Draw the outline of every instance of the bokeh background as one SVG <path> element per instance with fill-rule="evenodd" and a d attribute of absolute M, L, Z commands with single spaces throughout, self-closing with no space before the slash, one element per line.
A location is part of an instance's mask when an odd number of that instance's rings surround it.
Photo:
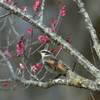
<path fill-rule="evenodd" d="M 48 89 L 39 88 L 34 86 L 29 86 L 27 89 L 25 85 L 20 85 L 16 87 L 15 90 L 10 90 L 6 91 L 0 90 L 0 100 L 93 100 L 90 94 L 91 91 L 95 99 L 96 100 L 100 100 L 99 98 L 100 98 L 99 92 L 92 91 L 84 89 L 80 89 L 78 88 L 60 85 L 54 86 Z M 62 4 L 67 6 L 67 9 L 68 11 L 63 19 L 59 28 L 58 34 L 62 36 L 64 39 L 68 39 L 67 38 L 66 32 L 67 33 L 73 32 L 72 33 L 70 36 L 71 41 L 71 45 L 75 48 L 81 53 L 88 59 L 89 59 L 92 64 L 93 62 L 93 61 L 90 44 L 89 39 L 91 38 L 89 32 L 86 28 L 86 27 L 83 16 L 79 13 L 79 9 L 76 4 L 73 0 L 63 0 L 62 3 Z M 96 30 L 99 39 L 100 35 L 99 36 L 100 31 L 100 0 L 83 0 L 83 1 L 85 4 L 86 9 L 90 17 L 94 27 Z M 59 5 L 58 0 L 46 0 L 45 4 L 44 17 L 44 24 L 50 27 L 50 24 L 51 18 L 57 19 L 59 12 L 59 10 L 57 9 Z M 19 17 L 15 24 L 14 25 L 14 26 L 16 30 L 19 34 L 22 34 L 27 37 L 29 36 L 26 29 L 31 28 L 31 25 L 24 21 L 20 18 Z M 16 0 L 17 4 L 19 8 L 26 7 L 27 7 L 27 13 L 34 15 L 35 13 L 33 10 L 33 5 L 35 4 L 35 0 Z M 4 28 L 0 33 L 0 47 L 6 46 L 7 45 L 5 39 L 7 38 L 7 34 L 9 33 L 10 24 L 9 20 L 8 20 L 5 27 Z M 73 67 L 75 59 L 63 50 L 60 53 L 57 58 L 61 59 L 63 61 L 71 67 Z M 75 70 L 77 73 L 85 77 L 90 79 L 94 79 L 81 65 L 77 63 Z M 2 80 L 2 77 L 8 78 L 10 76 L 10 72 L 8 68 L 1 66 L 0 67 L 0 77 Z M 37 63 L 40 59 L 41 57 L 37 52 L 30 58 L 30 62 L 33 64 Z M 15 70 L 19 65 L 20 60 L 18 58 L 14 57 L 11 61 L 11 63 L 14 67 Z M 38 36 L 42 33 L 40 31 L 36 29 L 34 32 L 34 41 L 37 40 Z M 17 39 L 18 41 L 18 37 L 12 32 L 9 34 L 11 35 L 10 38 L 12 40 Z M 95 58 L 96 60 L 97 66 L 99 69 L 99 61 L 97 56 L 96 55 L 95 51 L 94 52 Z M 54 75 L 48 73 L 45 80 L 48 80 L 49 78 L 53 78 Z M 7 11 L 0 7 L 0 15 L 4 14 Z M 15 50 L 16 50 L 16 44 L 15 44 L 10 47 L 10 51 Z M 8 82 L 8 87 L 11 86 L 12 86 L 17 82 L 9 84 Z M 40 45 L 35 45 L 33 48 L 33 52 L 38 46 Z M 3 23 L 0 23 L 0 27 L 2 27 Z M 4 85 L 0 83 L 0 87 Z M 17 18 L 17 16 L 13 16 L 16 18 Z M 43 47 L 39 49 L 43 49 Z M 4 50 L 3 48 L 2 51 Z M 60 77 L 63 78 L 65 77 Z"/>

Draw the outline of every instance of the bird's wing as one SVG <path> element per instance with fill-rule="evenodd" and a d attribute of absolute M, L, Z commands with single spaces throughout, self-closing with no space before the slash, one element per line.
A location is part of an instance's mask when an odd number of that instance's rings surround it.
<path fill-rule="evenodd" d="M 66 65 L 60 60 L 57 59 L 53 57 L 46 57 L 44 58 L 46 62 L 47 63 L 54 69 L 59 71 L 60 72 L 66 73 L 67 70 L 68 72 L 68 69 Z"/>

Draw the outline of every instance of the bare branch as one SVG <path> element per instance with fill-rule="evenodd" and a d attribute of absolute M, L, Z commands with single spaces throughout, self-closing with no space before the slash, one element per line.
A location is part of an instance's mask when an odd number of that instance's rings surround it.
<path fill-rule="evenodd" d="M 12 78 L 8 78 L 10 79 L 0 79 L 0 82 L 9 82 L 13 81 Z"/>
<path fill-rule="evenodd" d="M 0 16 L 0 18 L 2 18 L 6 17 L 12 13 L 7 13 L 4 15 Z"/>
<path fill-rule="evenodd" d="M 100 60 L 100 43 L 95 30 L 93 27 L 91 20 L 84 6 L 84 2 L 83 4 L 82 0 L 72 0 L 76 2 L 80 10 L 80 12 L 83 16 L 86 24 L 86 27 L 89 31 L 94 44 L 93 48 L 94 48 Z"/>
<path fill-rule="evenodd" d="M 63 85 L 72 86 L 80 88 L 90 89 L 91 90 L 100 91 L 100 84 L 99 84 L 94 81 L 87 79 L 84 78 L 76 74 L 70 70 L 69 70 L 67 74 L 68 77 L 65 79 L 55 79 L 48 82 L 44 82 L 31 80 L 27 80 L 20 77 L 15 77 L 15 80 L 21 82 L 22 84 L 29 85 L 33 85 L 31 86 L 35 85 L 37 87 L 41 87 L 46 89 L 52 87 L 50 86 L 59 85 Z"/>
<path fill-rule="evenodd" d="M 4 59 L 7 63 L 8 67 L 10 70 L 12 75 L 14 76 L 15 74 L 14 70 L 11 64 L 6 57 L 2 51 L 0 49 L 0 54 Z"/>

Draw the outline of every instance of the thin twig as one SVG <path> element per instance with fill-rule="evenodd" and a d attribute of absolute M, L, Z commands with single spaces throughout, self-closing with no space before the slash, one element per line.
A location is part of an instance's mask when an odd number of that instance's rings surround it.
<path fill-rule="evenodd" d="M 90 91 L 90 94 L 93 100 L 95 100 L 95 99 L 92 93 Z"/>
<path fill-rule="evenodd" d="M 93 51 L 92 46 L 91 39 L 89 39 L 90 43 L 90 46 L 91 50 L 94 63 L 95 67 L 97 68 L 96 62 Z"/>
<path fill-rule="evenodd" d="M 2 18 L 6 17 L 12 13 L 7 13 L 4 15 L 0 16 L 0 18 Z"/>
<path fill-rule="evenodd" d="M 0 49 L 0 54 L 5 60 L 7 64 L 9 69 L 10 69 L 12 75 L 14 76 L 15 74 L 13 67 L 4 54 Z"/>

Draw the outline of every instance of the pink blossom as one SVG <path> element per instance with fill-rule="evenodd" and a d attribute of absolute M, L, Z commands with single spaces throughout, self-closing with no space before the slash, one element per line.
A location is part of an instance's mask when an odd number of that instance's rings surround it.
<path fill-rule="evenodd" d="M 38 6 L 39 6 L 40 2 L 39 0 L 36 0 L 35 4 Z"/>
<path fill-rule="evenodd" d="M 44 43 L 44 39 L 40 39 L 40 42 L 43 43 Z"/>
<path fill-rule="evenodd" d="M 57 22 L 57 20 L 54 20 L 54 28 Z"/>
<path fill-rule="evenodd" d="M 27 11 L 27 7 L 23 7 L 21 10 L 25 12 Z"/>
<path fill-rule="evenodd" d="M 21 69 L 25 69 L 24 65 L 21 63 L 20 62 L 20 67 Z"/>
<path fill-rule="evenodd" d="M 23 49 L 21 48 L 19 48 L 15 51 L 17 51 L 18 55 L 23 54 Z"/>
<path fill-rule="evenodd" d="M 44 36 L 43 35 L 39 35 L 38 39 L 39 39 L 41 43 L 44 43 Z"/>
<path fill-rule="evenodd" d="M 22 42 L 21 38 L 20 40 L 19 38 L 18 43 Z"/>
<path fill-rule="evenodd" d="M 23 34 L 21 37 L 22 38 L 24 38 Z"/>
<path fill-rule="evenodd" d="M 59 46 L 60 50 L 61 49 L 63 48 Z"/>
<path fill-rule="evenodd" d="M 62 8 L 63 11 L 66 7 L 65 4 Z"/>
<path fill-rule="evenodd" d="M 71 43 L 71 40 L 68 40 L 68 43 Z"/>
<path fill-rule="evenodd" d="M 39 0 L 36 0 L 35 5 L 33 7 L 34 11 L 37 11 L 41 5 L 39 4 L 41 4 Z"/>
<path fill-rule="evenodd" d="M 5 50 L 4 53 L 6 56 L 8 54 L 8 50 Z"/>
<path fill-rule="evenodd" d="M 24 36 L 24 41 L 26 41 L 26 38 Z"/>
<path fill-rule="evenodd" d="M 50 28 L 52 32 L 56 33 L 55 32 L 57 31 L 52 28 Z"/>
<path fill-rule="evenodd" d="M 20 43 L 21 46 L 20 46 L 23 50 L 24 48 L 24 43 Z"/>
<path fill-rule="evenodd" d="M 11 3 L 13 1 L 11 0 L 5 0 L 5 2 Z"/>
<path fill-rule="evenodd" d="M 37 69 L 35 64 L 32 68 L 31 66 L 31 69 L 34 73 L 35 69 L 36 71 Z"/>
<path fill-rule="evenodd" d="M 36 5 L 33 6 L 34 11 L 37 11 L 38 10 L 38 6 Z"/>
<path fill-rule="evenodd" d="M 5 50 L 4 52 L 5 56 L 9 58 L 10 61 L 12 58 L 12 54 L 9 53 L 8 50 Z"/>
<path fill-rule="evenodd" d="M 37 65 L 37 69 L 40 69 L 41 68 L 41 64 L 39 62 Z"/>
<path fill-rule="evenodd" d="M 53 30 L 53 28 L 49 28 L 51 29 L 52 32 Z"/>
<path fill-rule="evenodd" d="M 36 27 L 33 28 L 36 29 Z"/>
<path fill-rule="evenodd" d="M 58 51 L 55 52 L 59 53 L 59 49 Z"/>
<path fill-rule="evenodd" d="M 54 28 L 57 22 L 57 20 L 53 19 L 54 20 L 50 22 L 51 26 L 54 26 Z"/>
<path fill-rule="evenodd" d="M 45 42 L 50 42 L 51 40 L 46 36 L 44 37 L 43 35 L 39 35 L 38 39 L 39 39 L 41 43 L 44 43 L 45 39 L 47 41 Z"/>
<path fill-rule="evenodd" d="M 19 57 L 21 53 L 22 55 L 23 53 L 24 45 L 23 41 L 25 41 L 27 39 L 22 35 L 20 39 L 18 40 L 17 49 L 18 50 L 16 50 L 18 54 L 17 53 L 17 57 Z"/>
<path fill-rule="evenodd" d="M 6 88 L 8 84 L 6 83 L 4 83 L 4 85 Z"/>
<path fill-rule="evenodd" d="M 21 46 L 17 45 L 17 48 L 20 49 L 20 47 Z"/>
<path fill-rule="evenodd" d="M 33 34 L 31 33 L 33 32 L 31 28 L 29 28 L 28 31 L 29 34 Z"/>
<path fill-rule="evenodd" d="M 41 40 L 39 39 L 43 39 L 43 35 L 39 35 L 38 39 Z"/>
<path fill-rule="evenodd" d="M 53 30 L 54 33 L 56 33 L 56 30 Z"/>
<path fill-rule="evenodd" d="M 16 2 L 12 4 L 15 5 L 13 6 L 17 7 L 17 2 Z"/>
<path fill-rule="evenodd" d="M 46 36 L 45 35 L 46 42 L 50 42 L 50 39 Z"/>
<path fill-rule="evenodd" d="M 61 12 L 61 16 L 64 17 L 65 15 L 65 11 L 63 9 Z"/>
<path fill-rule="evenodd" d="M 38 38 L 42 44 L 43 42 L 44 44 L 45 39 L 47 41 L 45 42 L 50 42 L 50 40 L 46 35 L 45 37 L 42 35 L 41 34 Z"/>

